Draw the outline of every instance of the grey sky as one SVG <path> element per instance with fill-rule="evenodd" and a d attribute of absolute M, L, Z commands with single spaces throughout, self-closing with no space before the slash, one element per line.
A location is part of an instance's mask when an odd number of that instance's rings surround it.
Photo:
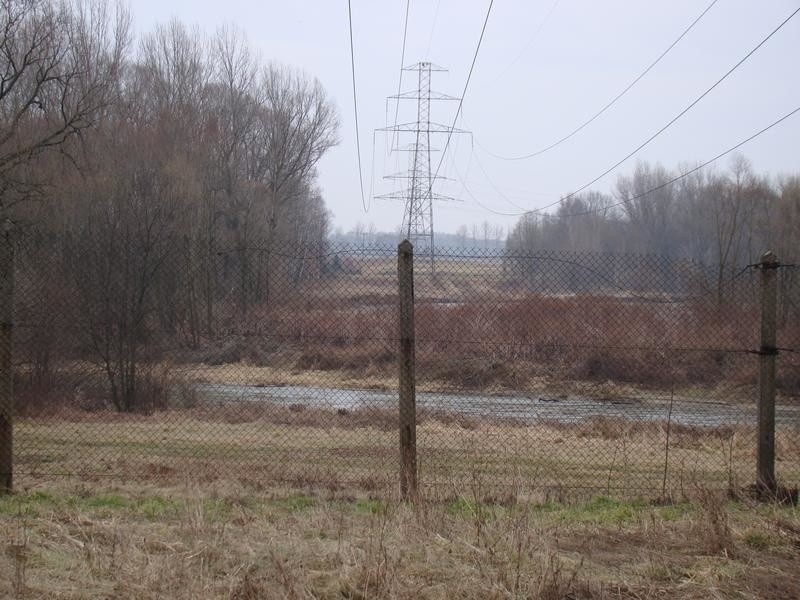
<path fill-rule="evenodd" d="M 459 126 L 473 131 L 475 143 L 501 155 L 532 152 L 562 137 L 601 108 L 666 48 L 711 0 L 559 0 L 496 0 L 464 105 L 464 117 Z M 547 204 L 593 179 L 658 130 L 731 67 L 799 5 L 797 0 L 720 0 L 676 48 L 608 112 L 564 144 L 540 156 L 524 161 L 506 162 L 490 157 L 476 146 L 471 160 L 470 138 L 455 136 L 441 172 L 457 180 L 443 183 L 437 191 L 461 198 L 464 202 L 436 205 L 436 230 L 452 232 L 460 225 L 487 221 L 508 226 L 517 219 L 496 215 L 475 204 L 458 180 L 458 172 L 482 204 L 499 212 L 521 212 L 494 190 L 479 166 L 514 204 L 531 209 Z M 263 57 L 298 67 L 318 78 L 339 107 L 342 119 L 341 144 L 321 162 L 320 179 L 335 225 L 347 230 L 360 221 L 388 231 L 400 226 L 402 204 L 374 200 L 368 215 L 363 212 L 358 188 L 346 0 L 248 2 L 244 1 L 136 0 L 131 4 L 138 34 L 175 16 L 210 33 L 225 22 L 240 26 Z M 637 155 L 591 188 L 611 192 L 618 173 L 629 173 L 638 158 L 674 167 L 680 163 L 706 160 L 800 105 L 800 13 L 704 100 Z M 378 137 L 372 174 L 372 130 L 386 125 L 385 97 L 397 91 L 405 1 L 352 0 L 362 152 L 366 194 L 373 176 L 375 194 L 393 190 L 381 176 L 405 167 L 406 155 L 386 157 L 384 137 Z M 433 89 L 460 96 L 489 0 L 411 0 L 405 63 L 428 59 L 450 71 L 434 77 Z M 800 172 L 800 118 L 799 114 L 741 149 L 760 173 Z M 442 103 L 434 109 L 433 119 L 450 124 L 457 104 Z M 400 120 L 412 120 L 412 105 L 400 114 Z"/>

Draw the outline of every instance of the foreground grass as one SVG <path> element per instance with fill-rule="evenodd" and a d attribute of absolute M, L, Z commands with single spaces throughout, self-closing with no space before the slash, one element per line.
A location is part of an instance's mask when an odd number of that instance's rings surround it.
<path fill-rule="evenodd" d="M 210 485 L 109 484 L 88 486 L 67 482 L 43 484 L 0 500 L 0 537 L 5 548 L 0 559 L 0 596 L 23 598 L 490 598 L 791 598 L 800 595 L 800 513 L 797 508 L 729 501 L 697 489 L 691 501 L 659 506 L 639 500 L 617 501 L 600 496 L 574 505 L 528 500 L 487 501 L 473 488 L 461 494 L 426 498 L 416 506 L 342 490 L 321 492 L 310 489 L 261 491 L 222 479 Z"/>

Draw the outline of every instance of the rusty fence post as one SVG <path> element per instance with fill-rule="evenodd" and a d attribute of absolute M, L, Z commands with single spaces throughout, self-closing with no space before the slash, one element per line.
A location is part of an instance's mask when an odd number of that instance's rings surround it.
<path fill-rule="evenodd" d="M 0 494 L 10 493 L 13 488 L 13 385 L 12 362 L 12 330 L 14 271 L 14 251 L 7 223 L 0 235 Z"/>
<path fill-rule="evenodd" d="M 415 379 L 415 340 L 414 305 L 413 245 L 406 239 L 398 247 L 399 334 L 399 423 L 401 467 L 400 474 L 400 486 L 401 496 L 405 500 L 417 498 L 416 418 Z"/>
<path fill-rule="evenodd" d="M 763 254 L 760 264 L 761 278 L 761 327 L 759 357 L 760 366 L 759 375 L 758 430 L 757 463 L 757 488 L 760 494 L 774 495 L 778 489 L 775 473 L 775 386 L 777 350 L 776 330 L 777 324 L 777 270 L 779 263 L 777 256 L 770 251 Z"/>

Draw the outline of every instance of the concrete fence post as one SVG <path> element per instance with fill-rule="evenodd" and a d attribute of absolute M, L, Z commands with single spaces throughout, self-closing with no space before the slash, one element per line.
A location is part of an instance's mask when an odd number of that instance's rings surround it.
<path fill-rule="evenodd" d="M 414 500 L 417 496 L 416 418 L 415 383 L 415 340 L 414 305 L 413 245 L 406 239 L 398 247 L 399 332 L 399 423 L 401 467 L 400 474 L 400 489 L 402 498 Z"/>
<path fill-rule="evenodd" d="M 778 489 L 775 473 L 775 386 L 777 350 L 776 330 L 777 324 L 777 270 L 779 263 L 777 256 L 770 251 L 763 254 L 760 264 L 761 280 L 761 328 L 759 357 L 760 365 L 759 378 L 758 429 L 757 464 L 757 488 L 760 494 L 774 495 Z"/>
<path fill-rule="evenodd" d="M 13 385 L 12 362 L 12 329 L 14 274 L 14 252 L 8 225 L 4 227 L 0 235 L 0 494 L 10 493 L 13 488 Z"/>

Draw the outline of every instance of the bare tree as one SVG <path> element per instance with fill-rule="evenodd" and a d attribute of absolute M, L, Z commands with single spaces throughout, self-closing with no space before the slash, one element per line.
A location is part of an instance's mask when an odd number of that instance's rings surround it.
<path fill-rule="evenodd" d="M 112 403 L 118 411 L 145 410 L 148 399 L 141 394 L 139 370 L 143 352 L 157 329 L 156 314 L 159 286 L 171 283 L 166 267 L 174 240 L 179 211 L 186 204 L 179 181 L 162 166 L 150 140 L 132 135 L 118 127 L 114 136 L 98 148 L 104 155 L 95 173 L 82 177 L 67 200 L 73 207 L 62 241 L 63 271 L 67 273 L 70 285 L 65 302 L 84 337 L 82 341 L 101 365 L 108 381 Z"/>
<path fill-rule="evenodd" d="M 772 236 L 769 247 L 774 248 L 780 259 L 787 264 L 800 264 L 800 248 L 798 244 L 800 237 L 800 176 L 796 175 L 790 177 L 782 178 L 779 182 L 779 194 L 776 199 L 774 210 L 771 212 L 770 229 Z M 800 276 L 797 269 L 781 269 L 780 277 L 781 318 L 785 324 L 792 316 L 795 320 L 800 318 Z"/>
<path fill-rule="evenodd" d="M 707 200 L 714 253 L 716 277 L 717 301 L 723 303 L 726 274 L 731 273 L 736 269 L 743 235 L 745 235 L 747 190 L 752 178 L 749 163 L 741 157 L 736 157 L 732 162 L 731 178 L 717 178 L 711 183 Z"/>
<path fill-rule="evenodd" d="M 104 1 L 54 3 L 43 0 L 0 0 L 0 210 L 9 211 L 17 203 L 29 197 L 37 182 L 31 178 L 29 166 L 46 151 L 61 147 L 71 138 L 93 125 L 101 112 L 112 103 L 118 90 L 118 79 L 129 40 L 129 15 L 119 5 L 112 8 Z"/>
<path fill-rule="evenodd" d="M 260 83 L 259 132 L 258 144 L 263 150 L 254 174 L 265 185 L 268 196 L 268 209 L 266 239 L 267 261 L 271 260 L 272 251 L 277 241 L 278 221 L 282 211 L 297 198 L 315 172 L 316 164 L 328 150 L 338 143 L 339 120 L 334 106 L 328 99 L 321 85 L 317 80 L 309 81 L 304 76 L 273 64 L 263 70 Z M 269 302 L 271 269 L 269 261 L 264 276 L 264 299 Z"/>
<path fill-rule="evenodd" d="M 465 225 L 460 225 L 456 231 L 456 237 L 457 243 L 461 246 L 466 246 L 467 240 L 469 236 L 469 228 Z"/>
<path fill-rule="evenodd" d="M 621 202 L 623 210 L 636 236 L 637 251 L 647 250 L 659 254 L 669 254 L 670 248 L 675 210 L 674 189 L 670 186 L 659 187 L 671 178 L 671 174 L 659 164 L 653 167 L 646 163 L 638 163 L 630 177 L 625 176 L 619 178 L 616 191 Z M 655 191 L 647 193 L 650 189 Z"/>

